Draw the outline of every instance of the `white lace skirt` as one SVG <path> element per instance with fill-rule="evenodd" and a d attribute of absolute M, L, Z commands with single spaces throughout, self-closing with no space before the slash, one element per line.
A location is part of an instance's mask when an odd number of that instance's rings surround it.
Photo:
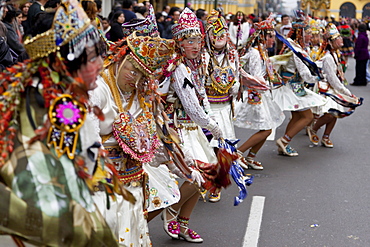
<path fill-rule="evenodd" d="M 319 95 L 310 90 L 305 88 L 307 94 L 301 97 L 296 95 L 292 90 L 289 85 L 285 85 L 273 90 L 272 89 L 273 99 L 279 106 L 283 111 L 297 111 L 307 109 L 318 106 L 321 106 L 325 104 L 327 100 Z"/>
<path fill-rule="evenodd" d="M 180 135 L 183 142 L 183 151 L 185 155 L 188 155 L 194 159 L 207 163 L 217 163 L 217 158 L 214 151 L 200 127 L 193 123 L 183 124 L 186 127 L 196 127 L 195 131 L 188 128 L 183 128 L 178 131 Z"/>
<path fill-rule="evenodd" d="M 148 212 L 149 212 L 170 206 L 178 202 L 180 198 L 180 192 L 174 176 L 169 171 L 166 165 L 162 165 L 155 167 L 145 163 L 143 164 L 143 168 L 148 175 L 149 179 L 149 201 Z"/>
<path fill-rule="evenodd" d="M 239 101 L 235 103 L 235 118 L 234 122 L 235 126 L 241 128 L 257 130 L 267 130 L 276 128 L 282 124 L 285 118 L 285 115 L 276 102 L 273 101 L 271 95 L 270 91 L 258 91 L 261 95 L 261 103 L 256 105 L 248 103 L 248 93 L 246 92 L 243 93 L 243 102 Z"/>
<path fill-rule="evenodd" d="M 123 199 L 122 196 L 116 195 L 117 199 L 114 203 L 110 197 L 110 210 L 107 209 L 107 197 L 105 192 L 96 192 L 93 197 L 94 200 L 100 211 L 105 218 L 110 228 L 117 238 L 120 245 L 127 246 L 138 246 L 147 247 L 151 246 L 149 235 L 148 225 L 143 213 L 143 202 L 144 198 L 142 186 L 135 187 L 129 186 L 124 187 L 131 192 L 136 199 L 136 203 L 133 204 Z"/>
<path fill-rule="evenodd" d="M 232 140 L 236 139 L 235 132 L 232 120 L 231 102 L 226 102 L 228 103 L 216 104 L 211 104 L 211 108 L 214 115 L 215 119 L 222 131 L 224 139 L 227 139 Z M 212 139 L 210 143 L 211 147 L 218 147 L 218 140 L 216 140 Z"/>

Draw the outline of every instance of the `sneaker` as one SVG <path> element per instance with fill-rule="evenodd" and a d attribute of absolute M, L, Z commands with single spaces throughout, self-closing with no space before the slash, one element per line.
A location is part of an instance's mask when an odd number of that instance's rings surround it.
<path fill-rule="evenodd" d="M 209 194 L 209 201 L 212 202 L 219 202 L 221 198 L 221 192 L 220 192 L 213 194 Z"/>
<path fill-rule="evenodd" d="M 276 141 L 276 145 L 278 146 L 278 153 L 282 155 L 290 156 L 291 157 L 298 156 L 298 152 L 293 149 L 289 144 L 285 144 L 282 139 L 282 137 Z"/>
<path fill-rule="evenodd" d="M 323 146 L 327 147 L 328 148 L 333 148 L 333 144 L 331 140 L 328 138 L 322 138 L 321 142 Z"/>
<path fill-rule="evenodd" d="M 316 130 L 315 132 L 309 125 L 307 128 L 307 132 L 310 140 L 313 145 L 317 146 L 319 143 L 319 138 L 316 134 Z"/>

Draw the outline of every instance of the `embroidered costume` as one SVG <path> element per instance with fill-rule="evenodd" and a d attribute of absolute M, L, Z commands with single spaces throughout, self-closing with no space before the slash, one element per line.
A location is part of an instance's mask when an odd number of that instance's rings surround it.
<path fill-rule="evenodd" d="M 92 189 L 91 175 L 94 169 L 100 167 L 96 162 L 100 161 L 99 140 L 91 121 L 93 108 L 89 104 L 88 91 L 95 78 L 90 83 L 84 76 L 79 74 L 84 66 L 93 66 L 97 72 L 101 69 L 102 61 L 98 52 L 99 35 L 76 0 L 63 0 L 60 7 L 56 11 L 51 29 L 25 42 L 25 47 L 31 59 L 24 64 L 18 64 L 1 74 L 0 90 L 2 94 L 0 98 L 0 104 L 3 111 L 0 120 L 0 136 L 2 157 L 0 161 L 0 194 L 2 210 L 0 214 L 1 230 L 28 240 L 37 245 L 54 246 L 117 246 L 115 239 L 104 219 L 95 205 L 90 193 Z M 83 61 L 82 57 L 95 55 L 95 61 L 81 62 L 79 69 L 72 68 L 70 64 Z M 88 49 L 93 51 L 87 55 Z"/>
<path fill-rule="evenodd" d="M 238 55 L 237 51 L 228 42 L 228 31 L 226 23 L 224 19 L 217 11 L 213 10 L 207 18 L 206 32 L 207 32 L 205 56 L 206 71 L 207 75 L 205 85 L 206 92 L 212 113 L 212 118 L 215 119 L 222 131 L 225 139 L 232 140 L 236 139 L 235 132 L 232 121 L 234 112 L 233 105 L 233 100 L 239 87 L 239 75 L 238 70 L 239 66 Z M 215 44 L 216 42 L 224 44 L 220 51 L 215 49 Z M 218 140 L 212 139 L 211 144 L 212 147 L 218 147 Z"/>
<path fill-rule="evenodd" d="M 307 27 L 307 23 L 303 11 L 297 10 L 297 22 L 293 23 L 293 28 L 288 36 L 295 38 L 294 42 L 290 37 L 286 40 L 281 35 L 276 34 L 291 51 L 282 55 L 275 56 L 270 58 L 274 65 L 276 70 L 280 73 L 282 80 L 281 85 L 277 85 L 273 91 L 273 98 L 283 111 L 290 111 L 292 116 L 286 128 L 285 135 L 276 141 L 279 153 L 291 157 L 298 156 L 298 152 L 292 148 L 289 144 L 293 137 L 302 129 L 313 121 L 313 115 L 310 108 L 325 104 L 326 100 L 321 97 L 304 86 L 304 83 L 313 84 L 317 83 L 319 73 L 317 67 L 304 49 L 304 37 Z"/>
<path fill-rule="evenodd" d="M 236 104 L 236 115 L 234 124 L 240 128 L 260 130 L 267 130 L 276 128 L 281 125 L 285 118 L 285 117 L 279 106 L 275 102 L 272 97 L 270 89 L 273 87 L 274 78 L 276 78 L 275 72 L 271 67 L 269 73 L 266 73 L 270 62 L 267 53 L 264 38 L 266 34 L 273 32 L 274 28 L 271 23 L 267 20 L 256 25 L 256 33 L 253 35 L 255 39 L 249 41 L 249 47 L 246 47 L 247 51 L 245 53 L 240 59 L 243 70 L 250 75 L 256 78 L 258 83 L 243 85 L 243 99 L 238 101 Z M 253 42 L 257 43 L 257 47 L 250 47 Z M 265 35 L 262 37 L 259 35 Z"/>
<path fill-rule="evenodd" d="M 125 186 L 134 196 L 136 200 L 134 204 L 121 198 L 112 203 L 113 207 L 107 210 L 104 204 L 104 195 L 101 194 L 94 199 L 99 205 L 112 229 L 115 233 L 120 244 L 138 246 L 151 246 L 146 219 L 147 209 L 150 203 L 152 210 L 178 202 L 179 196 L 177 186 L 170 176 L 166 167 L 151 167 L 149 163 L 153 160 L 160 145 L 156 130 L 156 124 L 149 99 L 152 94 L 151 83 L 149 79 L 162 64 L 168 60 L 174 49 L 173 41 L 147 36 L 137 36 L 135 32 L 124 40 L 117 42 L 111 49 L 111 60 L 107 60 L 107 68 L 97 80 L 98 88 L 94 91 L 94 95 L 97 99 L 96 103 L 100 106 L 106 117 L 99 125 L 104 147 L 108 150 L 122 181 Z M 128 68 L 130 63 L 136 69 L 130 71 L 122 77 L 126 84 L 132 83 L 137 89 L 127 92 L 121 90 L 118 79 L 122 72 Z M 147 78 L 143 81 L 131 82 L 127 76 L 135 76 L 140 72 Z M 158 180 L 162 175 L 168 187 L 163 187 L 163 183 L 158 182 L 149 186 L 149 179 Z M 149 194 L 153 196 L 149 202 Z"/>
<path fill-rule="evenodd" d="M 173 121 L 174 126 L 178 131 L 184 146 L 184 152 L 192 157 L 192 159 L 207 163 L 217 163 L 217 159 L 214 153 L 201 129 L 205 128 L 214 133 L 214 138 L 218 139 L 222 136 L 222 132 L 215 121 L 210 117 L 211 111 L 210 104 L 207 97 L 204 85 L 205 81 L 205 65 L 201 64 L 201 60 L 183 58 L 182 62 L 177 66 L 170 79 L 170 90 L 167 97 L 168 106 L 166 112 L 170 114 Z M 182 13 L 183 18 L 179 20 L 178 24 L 173 26 L 173 35 L 178 38 L 184 36 L 201 36 L 199 25 L 197 21 L 192 22 L 193 13 L 189 13 L 190 9 L 185 9 Z"/>
<path fill-rule="evenodd" d="M 283 81 L 282 85 L 277 86 L 272 92 L 274 101 L 278 104 L 283 111 L 297 111 L 307 109 L 313 107 L 322 105 L 326 103 L 325 99 L 318 97 L 318 95 L 310 90 L 304 87 L 304 82 L 311 84 L 317 83 L 318 78 L 312 74 L 306 65 L 292 52 L 288 52 L 288 53 L 271 57 L 270 59 L 274 65 L 276 70 L 279 71 Z M 292 40 L 289 37 L 288 40 L 292 46 L 306 57 L 309 58 L 309 55 L 298 45 Z"/>

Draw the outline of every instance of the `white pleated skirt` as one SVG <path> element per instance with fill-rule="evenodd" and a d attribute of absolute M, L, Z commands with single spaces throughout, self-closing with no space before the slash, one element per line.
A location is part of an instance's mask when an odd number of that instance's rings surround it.
<path fill-rule="evenodd" d="M 298 111 L 308 109 L 314 107 L 321 106 L 325 104 L 327 100 L 319 95 L 310 90 L 305 88 L 307 94 L 304 96 L 297 96 L 292 90 L 288 84 L 280 87 L 276 89 L 272 90 L 273 99 L 279 106 L 283 111 Z"/>
<path fill-rule="evenodd" d="M 235 132 L 233 124 L 233 118 L 232 113 L 231 104 L 232 103 L 228 102 L 227 103 L 215 104 L 211 104 L 211 108 L 214 115 L 216 121 L 221 129 L 223 133 L 223 138 L 226 139 L 232 140 L 236 139 Z M 210 143 L 211 147 L 218 147 L 218 140 L 212 139 Z"/>
<path fill-rule="evenodd" d="M 200 127 L 194 123 L 188 123 L 184 124 L 185 128 L 179 129 L 178 131 L 184 145 L 182 146 L 184 154 L 194 159 L 207 163 L 217 163 L 217 158 L 213 149 L 207 139 L 205 135 Z M 193 130 L 185 127 L 191 127 L 196 128 Z"/>
<path fill-rule="evenodd" d="M 235 116 L 234 125 L 240 128 L 250 129 L 257 130 L 267 130 L 276 128 L 282 124 L 285 118 L 284 114 L 277 103 L 273 101 L 270 91 L 262 91 L 258 90 L 261 96 L 261 103 L 257 104 L 252 104 L 248 103 L 248 95 L 247 91 L 243 93 L 243 102 L 239 101 L 235 103 Z"/>
<path fill-rule="evenodd" d="M 107 223 L 116 237 L 118 243 L 122 246 L 134 246 L 147 247 L 151 246 L 151 241 L 149 235 L 148 225 L 143 213 L 143 206 L 144 198 L 142 186 L 135 187 L 129 186 L 125 186 L 126 189 L 132 193 L 137 202 L 133 204 L 125 200 L 120 195 L 116 195 L 117 200 L 114 202 L 109 196 L 110 204 L 110 209 L 107 209 L 107 197 L 105 192 L 96 192 L 93 197 L 95 203 L 106 220 Z"/>

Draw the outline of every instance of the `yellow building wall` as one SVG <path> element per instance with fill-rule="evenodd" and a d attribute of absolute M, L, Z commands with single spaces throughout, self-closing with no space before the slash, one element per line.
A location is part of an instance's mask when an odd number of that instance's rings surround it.
<path fill-rule="evenodd" d="M 314 13 L 314 15 L 319 17 L 322 16 L 327 16 L 334 15 L 337 21 L 338 20 L 339 20 L 340 9 L 341 5 L 348 2 L 354 4 L 355 8 L 356 8 L 356 19 L 361 19 L 364 6 L 369 3 L 369 1 L 363 0 L 352 0 L 348 1 L 344 0 L 330 0 L 330 8 L 326 10 L 325 6 L 320 6 L 317 11 L 313 9 L 312 2 L 316 1 L 308 0 L 302 0 L 302 4 L 303 6 L 307 5 L 308 2 L 311 2 L 310 5 L 311 13 Z"/>
<path fill-rule="evenodd" d="M 339 19 L 340 7 L 343 3 L 349 2 L 355 5 L 356 9 L 356 19 L 361 19 L 362 17 L 362 11 L 364 7 L 367 3 L 369 3 L 368 1 L 358 0 L 346 1 L 334 0 L 334 1 L 332 0 L 330 4 L 330 11 L 331 9 L 330 15 L 332 14 L 336 17 L 337 21 Z"/>

